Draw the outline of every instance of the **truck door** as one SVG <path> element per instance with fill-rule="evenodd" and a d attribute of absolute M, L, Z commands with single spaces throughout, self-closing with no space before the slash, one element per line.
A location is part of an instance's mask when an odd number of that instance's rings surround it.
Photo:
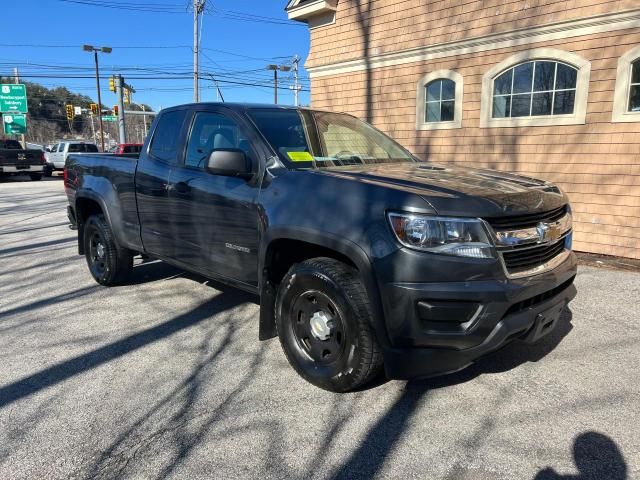
<path fill-rule="evenodd" d="M 182 227 L 174 222 L 181 222 L 179 218 L 175 219 L 169 217 L 169 175 L 172 167 L 183 161 L 184 128 L 187 111 L 182 109 L 168 111 L 161 114 L 152 133 L 152 137 L 148 149 L 140 155 L 135 180 L 136 196 L 141 239 L 146 251 L 151 254 L 162 258 L 173 259 L 177 257 L 173 240 L 175 230 Z"/>
<path fill-rule="evenodd" d="M 209 109 L 195 112 L 191 121 L 184 164 L 172 170 L 170 178 L 170 216 L 172 224 L 182 226 L 173 230 L 178 259 L 182 262 L 194 266 L 198 271 L 253 285 L 257 284 L 259 224 L 258 210 L 255 202 L 258 192 L 258 186 L 242 178 L 216 175 L 206 171 L 207 162 L 212 150 L 219 149 L 237 148 L 243 150 L 257 166 L 257 153 L 248 138 L 247 129 L 240 119 L 227 112 Z"/>

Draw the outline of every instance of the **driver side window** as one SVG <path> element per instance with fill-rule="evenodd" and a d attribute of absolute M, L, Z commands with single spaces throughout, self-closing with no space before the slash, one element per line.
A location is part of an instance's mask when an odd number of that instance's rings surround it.
<path fill-rule="evenodd" d="M 217 149 L 242 149 L 248 157 L 250 154 L 249 142 L 242 135 L 239 126 L 231 119 L 221 114 L 200 112 L 196 113 L 188 143 L 185 166 L 193 168 L 204 169 L 207 165 L 208 159 L 211 153 Z"/>

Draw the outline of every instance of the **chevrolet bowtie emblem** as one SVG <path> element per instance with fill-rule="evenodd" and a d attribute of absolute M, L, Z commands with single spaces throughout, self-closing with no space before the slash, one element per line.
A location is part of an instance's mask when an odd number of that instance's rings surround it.
<path fill-rule="evenodd" d="M 539 238 L 538 242 L 546 242 L 555 240 L 559 239 L 562 234 L 559 222 L 556 222 L 551 224 L 543 222 L 537 223 L 536 229 Z"/>

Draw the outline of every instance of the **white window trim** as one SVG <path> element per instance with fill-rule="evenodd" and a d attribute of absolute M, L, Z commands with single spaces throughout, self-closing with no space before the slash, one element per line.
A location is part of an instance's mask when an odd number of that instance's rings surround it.
<path fill-rule="evenodd" d="M 586 116 L 591 63 L 585 59 L 573 53 L 553 48 L 538 48 L 519 52 L 496 65 L 484 74 L 482 82 L 482 89 L 480 119 L 480 128 L 539 126 L 567 125 L 584 124 Z M 532 60 L 542 60 L 559 61 L 570 65 L 578 69 L 577 76 L 574 113 L 570 115 L 557 115 L 507 118 L 492 118 L 493 90 L 494 79 L 503 72 L 516 65 Z"/>
<path fill-rule="evenodd" d="M 631 71 L 631 64 L 635 61 L 640 59 L 640 45 L 630 50 L 620 57 L 618 62 L 612 114 L 612 122 L 640 122 L 640 112 L 629 112 L 628 109 L 630 89 Z"/>
<path fill-rule="evenodd" d="M 422 76 L 417 85 L 416 122 L 416 130 L 425 130 L 456 129 L 462 127 L 462 112 L 463 90 L 463 77 L 459 73 L 449 70 L 438 70 Z M 429 122 L 425 122 L 426 114 L 426 84 L 438 79 L 447 79 L 455 82 L 454 117 L 453 121 Z"/>

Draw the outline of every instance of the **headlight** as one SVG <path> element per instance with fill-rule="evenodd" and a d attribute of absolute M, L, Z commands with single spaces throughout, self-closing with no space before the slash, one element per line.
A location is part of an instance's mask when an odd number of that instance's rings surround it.
<path fill-rule="evenodd" d="M 493 248 L 482 222 L 477 219 L 472 219 L 441 217 L 411 214 L 388 213 L 388 216 L 392 229 L 400 243 L 410 248 L 437 253 L 467 257 L 480 258 L 493 258 Z"/>

